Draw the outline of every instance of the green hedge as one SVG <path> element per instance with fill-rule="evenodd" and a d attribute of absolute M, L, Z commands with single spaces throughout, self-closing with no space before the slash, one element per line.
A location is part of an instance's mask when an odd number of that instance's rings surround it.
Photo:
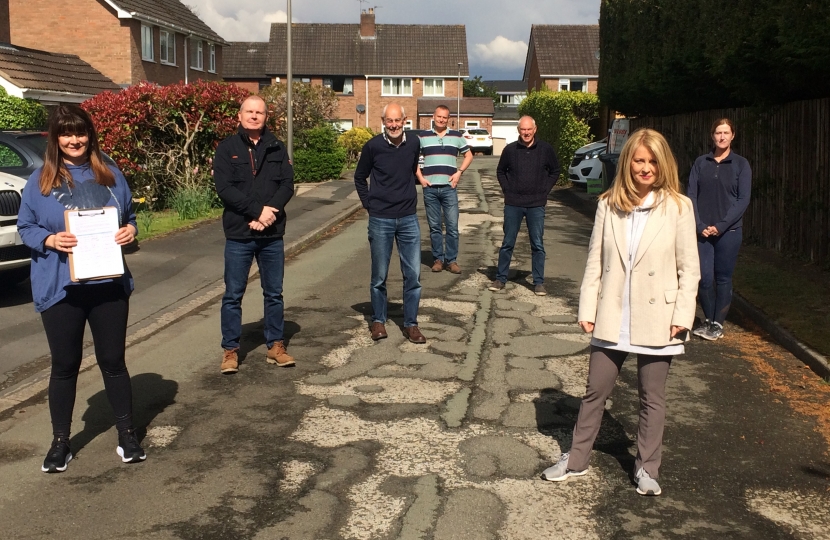
<path fill-rule="evenodd" d="M 519 106 L 519 114 L 533 116 L 537 125 L 537 137 L 549 143 L 554 147 L 562 167 L 562 174 L 567 177 L 567 166 L 577 149 L 591 141 L 588 122 L 598 117 L 599 101 L 597 95 L 580 92 L 555 92 L 546 90 L 532 92 Z"/>
<path fill-rule="evenodd" d="M 28 129 L 37 130 L 45 128 L 47 121 L 47 111 L 45 107 L 37 101 L 29 99 L 25 99 L 9 96 L 4 88 L 0 87 L 0 130 L 21 130 Z"/>
<path fill-rule="evenodd" d="M 651 115 L 658 116 L 718 108 L 764 105 L 830 96 L 830 2 L 805 2 L 801 0 L 736 0 L 726 3 L 709 0 L 602 0 L 600 12 L 600 37 L 601 47 L 599 96 L 603 103 L 627 115 Z"/>
<path fill-rule="evenodd" d="M 317 182 L 339 178 L 346 163 L 347 151 L 337 143 L 338 134 L 331 125 L 327 124 L 303 131 L 298 134 L 293 157 L 294 171 L 294 177 L 296 182 Z"/>

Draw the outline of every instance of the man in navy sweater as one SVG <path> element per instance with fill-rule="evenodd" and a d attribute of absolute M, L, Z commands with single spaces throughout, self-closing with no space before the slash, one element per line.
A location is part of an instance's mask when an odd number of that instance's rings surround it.
<path fill-rule="evenodd" d="M 418 327 L 417 316 L 421 292 L 420 278 L 420 229 L 416 211 L 417 202 L 416 181 L 420 143 L 417 135 L 408 137 L 404 131 L 406 117 L 403 107 L 393 102 L 383 108 L 382 117 L 384 132 L 367 142 L 363 148 L 354 175 L 355 186 L 363 206 L 369 212 L 368 235 L 372 260 L 370 294 L 373 313 L 370 328 L 372 339 L 376 341 L 387 337 L 385 326 L 387 318 L 387 291 L 386 284 L 393 243 L 397 243 L 404 283 L 403 288 L 404 335 L 413 343 L 423 344 L 427 341 Z M 371 176 L 371 184 L 366 182 Z"/>
<path fill-rule="evenodd" d="M 529 116 L 523 116 L 518 124 L 519 140 L 506 146 L 501 156 L 497 169 L 497 177 L 505 197 L 504 208 L 504 239 L 499 251 L 498 268 L 496 278 L 488 288 L 493 291 L 498 291 L 504 288 L 518 232 L 523 218 L 526 222 L 530 239 L 532 259 L 532 272 L 535 295 L 545 296 L 544 278 L 545 252 L 543 241 L 545 210 L 548 195 L 559 178 L 560 168 L 554 149 L 546 141 L 536 140 L 535 135 L 537 130 L 535 120 Z"/>

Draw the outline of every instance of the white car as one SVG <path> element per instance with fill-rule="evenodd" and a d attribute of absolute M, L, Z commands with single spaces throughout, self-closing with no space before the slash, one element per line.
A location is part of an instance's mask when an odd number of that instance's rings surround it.
<path fill-rule="evenodd" d="M 586 185 L 588 177 L 598 179 L 602 177 L 602 164 L 598 156 L 606 152 L 607 141 L 603 140 L 587 144 L 576 151 L 572 161 L 568 170 L 569 174 L 568 177 L 571 182 Z"/>
<path fill-rule="evenodd" d="M 462 135 L 473 152 L 481 152 L 487 155 L 492 155 L 493 149 L 493 144 L 492 137 L 486 129 L 474 128 L 460 130 Z"/>
<path fill-rule="evenodd" d="M 29 275 L 31 256 L 31 249 L 24 245 L 17 231 L 17 215 L 20 207 L 22 192 L 26 181 L 6 173 L 0 172 L 0 283 L 5 284 L 17 283 L 26 279 Z"/>

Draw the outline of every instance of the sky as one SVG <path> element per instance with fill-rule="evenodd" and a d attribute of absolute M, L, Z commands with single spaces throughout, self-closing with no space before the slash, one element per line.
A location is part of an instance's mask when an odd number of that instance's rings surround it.
<path fill-rule="evenodd" d="M 531 24 L 598 24 L 600 0 L 336 0 L 292 0 L 292 20 L 296 23 L 359 23 L 360 9 L 375 8 L 376 24 L 464 24 L 466 29 L 471 76 L 481 75 L 485 80 L 508 79 L 521 80 L 523 73 Z M 241 2 L 237 0 L 181 0 L 216 32 L 228 41 L 268 41 L 270 22 L 286 22 L 287 0 L 261 0 L 254 2 Z"/>

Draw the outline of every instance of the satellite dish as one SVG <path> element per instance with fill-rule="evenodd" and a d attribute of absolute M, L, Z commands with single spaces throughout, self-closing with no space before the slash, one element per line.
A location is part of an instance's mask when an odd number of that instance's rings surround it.
<path fill-rule="evenodd" d="M 361 114 L 365 113 L 366 109 L 365 105 L 361 104 L 358 104 L 356 107 L 356 111 L 360 114 Z"/>

